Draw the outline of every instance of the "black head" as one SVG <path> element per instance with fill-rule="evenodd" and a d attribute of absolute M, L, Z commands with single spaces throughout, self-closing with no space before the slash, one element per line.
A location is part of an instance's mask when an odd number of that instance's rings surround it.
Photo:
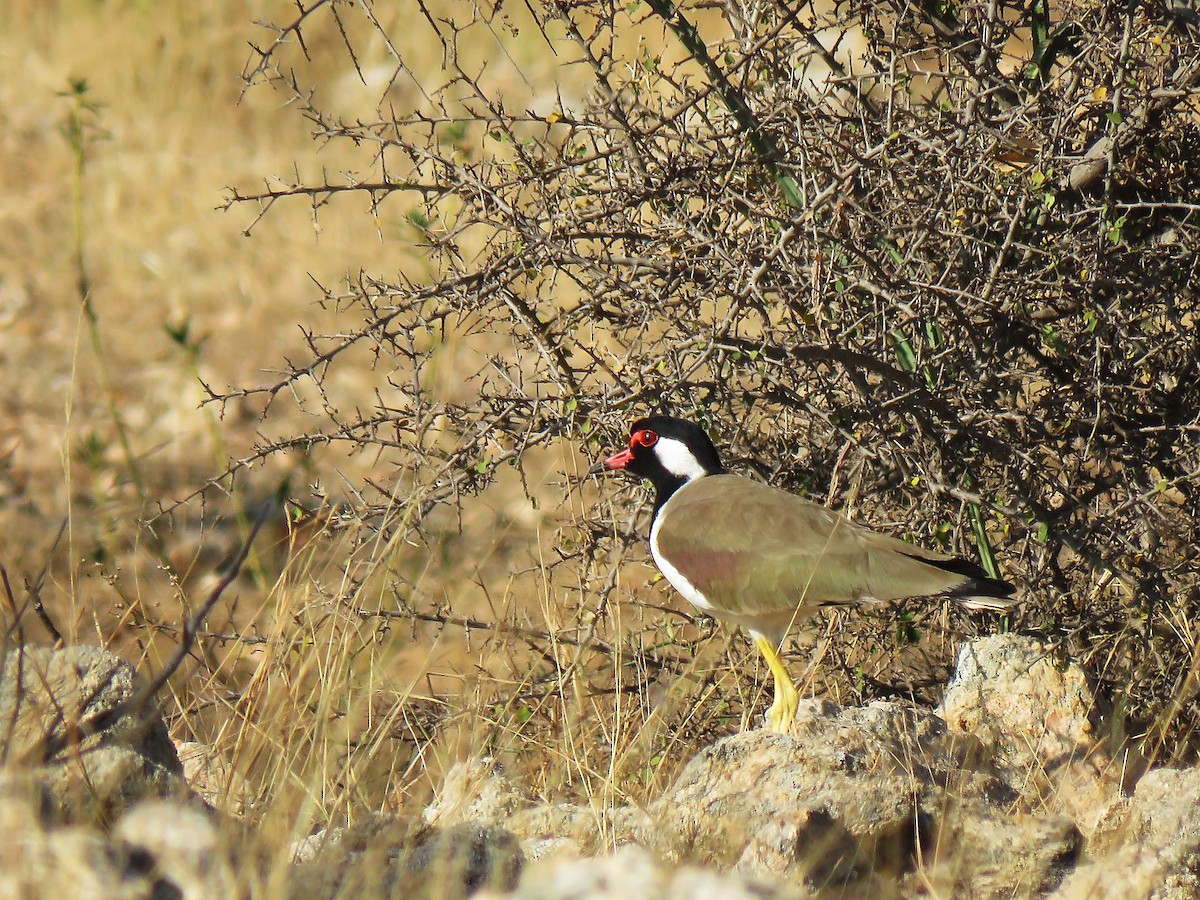
<path fill-rule="evenodd" d="M 631 427 L 628 448 L 610 456 L 593 469 L 613 470 L 622 469 L 649 479 L 657 489 L 656 509 L 661 506 L 672 493 L 684 484 L 697 478 L 725 472 L 716 449 L 704 430 L 694 423 L 668 416 L 652 416 L 635 421 Z"/>

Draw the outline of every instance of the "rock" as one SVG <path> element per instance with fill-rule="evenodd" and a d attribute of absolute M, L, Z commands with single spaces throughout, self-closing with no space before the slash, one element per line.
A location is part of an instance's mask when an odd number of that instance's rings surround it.
<path fill-rule="evenodd" d="M 940 719 L 893 704 L 876 703 L 861 709 L 843 709 L 826 701 L 801 701 L 792 735 L 780 735 L 765 731 L 746 732 L 719 741 L 701 751 L 684 768 L 674 785 L 648 809 L 650 829 L 639 829 L 639 837 L 671 859 L 700 858 L 728 866 L 738 859 L 756 834 L 769 823 L 787 826 L 801 810 L 824 813 L 808 822 L 833 822 L 856 842 L 849 854 L 878 866 L 886 855 L 903 868 L 918 852 L 916 788 L 949 782 L 958 752 Z M 974 793 L 991 790 L 1010 800 L 1012 795 L 1000 781 L 982 775 Z M 964 780 L 970 781 L 974 774 L 964 769 Z"/>
<path fill-rule="evenodd" d="M 571 838 L 551 835 L 544 837 L 526 839 L 521 841 L 521 847 L 527 859 L 531 861 L 544 860 L 555 858 L 567 858 L 576 859 L 585 856 L 583 849 L 579 843 Z"/>
<path fill-rule="evenodd" d="M 121 842 L 125 850 L 157 884 L 181 900 L 200 900 L 204 898 L 233 897 L 237 892 L 237 862 L 232 851 L 238 846 L 238 841 L 228 832 L 223 833 L 215 816 L 193 805 L 161 800 L 149 800 L 138 804 L 120 819 L 113 830 L 113 837 Z"/>
<path fill-rule="evenodd" d="M 1085 758 L 1072 760 L 1049 772 L 1040 794 L 1043 804 L 1072 818 L 1087 839 L 1092 840 L 1115 804 L 1122 803 L 1148 768 L 1148 761 L 1133 747 L 1125 748 L 1118 756 L 1111 755 L 1104 746 L 1096 746 Z M 1031 798 L 1036 796 L 1035 787 L 1041 782 L 1032 776 L 1027 782 L 1024 793 Z"/>
<path fill-rule="evenodd" d="M 0 770 L 0 836 L 22 834 L 49 827 L 52 811 L 52 799 L 43 781 L 28 769 L 20 770 Z"/>
<path fill-rule="evenodd" d="M 484 824 L 502 824 L 519 810 L 531 806 L 532 800 L 508 779 L 499 763 L 491 757 L 456 763 L 447 773 L 433 800 L 424 810 L 423 817 L 428 824 L 438 826 L 452 825 L 467 822 L 476 822 Z"/>
<path fill-rule="evenodd" d="M 1010 634 L 985 637 L 962 647 L 956 669 L 938 711 L 952 730 L 972 736 L 986 747 L 999 774 L 1029 803 L 1061 810 L 1074 820 L 1082 833 L 1090 837 L 1109 805 L 1131 788 L 1146 767 L 1133 748 L 1110 748 L 1100 736 L 1103 712 L 1082 669 L 1074 663 L 1059 661 L 1048 646 L 1030 637 Z"/>
<path fill-rule="evenodd" d="M 346 829 L 339 827 L 328 827 L 318 829 L 306 837 L 294 842 L 291 846 L 290 858 L 295 866 L 312 861 L 320 855 L 341 842 L 346 837 Z"/>
<path fill-rule="evenodd" d="M 1159 769 L 1149 772 L 1141 780 L 1130 798 L 1114 805 L 1098 828 L 1089 848 L 1091 859 L 1069 876 L 1052 896 L 1056 900 L 1189 900 L 1200 895 L 1200 770 Z"/>
<path fill-rule="evenodd" d="M 246 815 L 253 807 L 257 798 L 256 793 L 247 781 L 233 767 L 230 763 L 209 745 L 197 742 L 178 742 L 176 748 L 186 781 L 194 794 L 215 809 L 232 816 L 239 817 Z"/>
<path fill-rule="evenodd" d="M 577 804 L 559 803 L 535 805 L 514 814 L 505 824 L 521 841 L 527 855 L 535 856 L 534 849 L 548 839 L 557 838 L 569 840 L 579 855 L 590 856 L 632 839 L 636 828 L 645 822 L 645 814 L 640 810 L 625 806 L 595 809 Z"/>
<path fill-rule="evenodd" d="M 24 889 L 8 895 L 29 898 L 42 897 L 46 899 L 64 897 L 115 898 L 164 897 L 143 874 L 103 836 L 89 829 L 70 827 L 37 834 L 25 844 L 22 865 L 26 881 Z M 5 876 L 15 874 L 6 866 Z"/>
<path fill-rule="evenodd" d="M 1041 815 L 968 801 L 950 806 L 939 825 L 936 843 L 924 851 L 921 868 L 902 879 L 906 895 L 963 896 L 976 898 L 1039 897 L 1054 889 L 1072 872 L 1082 853 L 1083 838 L 1068 816 Z"/>
<path fill-rule="evenodd" d="M 989 748 L 998 767 L 1023 774 L 1035 766 L 1047 769 L 1085 755 L 1096 742 L 1096 700 L 1083 670 L 1073 663 L 1059 664 L 1052 650 L 1038 640 L 1015 634 L 992 635 L 962 646 L 956 668 L 938 711 L 952 730 L 970 734 Z"/>
<path fill-rule="evenodd" d="M 20 787 L 14 787 L 13 773 L 4 773 L 4 786 L 0 802 L 0 897 L 9 898 L 58 900 L 63 897 L 103 898 L 107 900 L 159 899 L 177 895 L 162 893 L 132 857 L 97 831 L 83 827 L 51 828 L 42 808 L 44 801 L 38 794 L 40 786 L 36 779 L 22 777 Z"/>
<path fill-rule="evenodd" d="M 971 885 L 974 896 L 1010 896 L 1024 886 L 1053 889 L 1077 853 L 1082 839 L 1071 821 L 1018 808 L 1018 795 L 994 773 L 975 741 L 951 733 L 936 715 L 890 703 L 873 703 L 861 709 L 843 709 L 825 701 L 801 701 L 793 733 L 784 736 L 759 730 L 722 739 L 695 756 L 664 796 L 650 806 L 646 823 L 634 830 L 639 840 L 672 861 L 691 860 L 802 879 L 812 888 L 841 888 L 866 876 L 900 877 L 920 864 L 924 872 L 937 871 L 949 894 Z M 1015 811 L 1023 815 L 1022 827 L 996 830 Z M 988 887 L 972 886 L 977 878 Z"/>
<path fill-rule="evenodd" d="M 469 823 L 485 826 L 500 825 L 520 839 L 523 852 L 530 859 L 561 851 L 571 855 L 592 855 L 632 835 L 634 822 L 644 818 L 641 811 L 628 807 L 599 809 L 568 803 L 537 803 L 525 792 L 511 782 L 494 759 L 487 757 L 458 763 L 451 768 L 433 800 L 424 810 L 423 817 L 430 825 L 445 826 Z"/>
<path fill-rule="evenodd" d="M 400 820 L 379 817 L 363 825 L 343 831 L 318 844 L 319 848 L 295 867 L 289 885 L 289 896 L 306 900 L 360 895 L 447 899 L 464 898 L 484 889 L 507 891 L 515 887 L 525 860 L 515 835 L 501 827 L 467 823 L 441 828 L 424 824 L 412 826 Z"/>
<path fill-rule="evenodd" d="M 818 885 L 845 885 L 865 874 L 856 870 L 856 854 L 859 848 L 857 839 L 823 810 L 799 809 L 791 818 L 777 819 L 766 823 L 754 833 L 733 868 L 753 874 L 770 873 L 794 882 Z"/>
<path fill-rule="evenodd" d="M 517 884 L 524 860 L 518 841 L 510 832 L 498 826 L 481 826 L 467 823 L 444 829 L 430 829 L 419 836 L 405 860 L 411 890 L 416 892 L 421 885 L 427 885 L 433 896 L 444 897 L 447 884 L 462 885 L 463 897 L 483 888 L 510 890 Z"/>
<path fill-rule="evenodd" d="M 162 719 L 153 708 L 137 711 L 122 708 L 135 694 L 140 683 L 134 669 L 114 655 L 97 647 L 77 646 L 57 650 L 35 647 L 12 650 L 0 661 L 0 721 L 7 723 L 7 765 L 30 768 L 46 787 L 56 817 L 72 822 L 111 821 L 132 804 L 146 796 L 183 796 L 187 790 L 180 765 Z"/>
<path fill-rule="evenodd" d="M 505 895 L 510 900 L 630 900 L 644 898 L 652 900 L 801 900 L 815 895 L 800 886 L 769 882 L 738 873 L 724 873 L 687 866 L 680 867 L 663 864 L 642 847 L 626 846 L 607 856 L 590 859 L 557 859 L 529 866 L 513 894 Z"/>

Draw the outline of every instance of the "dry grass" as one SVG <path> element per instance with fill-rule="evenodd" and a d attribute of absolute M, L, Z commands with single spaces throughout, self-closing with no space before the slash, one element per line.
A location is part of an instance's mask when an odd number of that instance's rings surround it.
<path fill-rule="evenodd" d="M 242 89 L 249 44 L 272 37 L 248 19 L 287 20 L 291 7 L 13 1 L 0 32 L 0 224 L 0 330 L 7 387 L 0 433 L 0 559 L 24 600 L 38 594 L 67 640 L 108 645 L 148 672 L 157 669 L 180 639 L 179 626 L 260 509 L 281 491 L 296 504 L 273 510 L 270 529 L 163 701 L 175 737 L 204 741 L 229 768 L 228 802 L 257 824 L 281 872 L 288 843 L 318 825 L 351 822 L 379 808 L 415 815 L 453 761 L 486 752 L 498 757 L 535 793 L 604 807 L 654 798 L 699 744 L 754 723 L 765 705 L 763 672 L 745 638 L 692 617 L 647 565 L 636 536 L 641 487 L 586 484 L 582 470 L 609 437 L 595 431 L 539 441 L 513 467 L 493 465 L 488 490 L 422 512 L 439 474 L 409 468 L 383 439 L 364 454 L 337 442 L 264 455 L 229 479 L 214 476 L 276 441 L 323 430 L 329 410 L 358 411 L 413 401 L 396 358 L 355 347 L 320 384 L 279 375 L 310 352 L 304 328 L 331 335 L 351 326 L 346 308 L 372 294 L 362 271 L 408 286 L 439 274 L 419 202 L 401 199 L 376 207 L 347 195 L 315 212 L 303 202 L 278 203 L 261 219 L 250 203 L 221 210 L 231 186 L 243 194 L 298 183 L 342 183 L 364 156 L 345 141 L 312 140 L 313 125 L 275 91 Z M 802 640 L 791 666 L 817 657 L 805 691 L 847 701 L 899 692 L 925 701 L 935 695 L 958 637 L 977 625 L 944 607 L 917 606 L 855 614 L 864 625 L 848 633 L 835 615 Z M 897 456 L 897 471 L 922 473 L 925 459 L 904 428 L 886 433 L 897 405 L 866 406 L 817 360 L 806 369 L 819 386 L 805 412 L 824 433 L 814 450 L 812 491 L 853 506 L 867 466 Z M 591 74 L 568 57 L 553 57 L 514 5 L 493 27 L 464 30 L 462 47 L 493 59 L 485 80 L 515 110 L 581 106 Z M 319 86 L 321 107 L 349 122 L 372 115 L 380 98 L 420 100 L 416 82 L 389 82 L 389 51 L 373 28 L 353 32 L 357 70 L 334 29 L 313 30 L 304 79 Z M 472 331 L 466 315 L 448 324 L 442 340 L 420 345 L 427 396 L 449 405 L 466 397 L 487 355 L 514 344 Z M 837 260 L 816 250 L 796 302 L 796 328 L 834 346 L 855 294 L 834 287 Z M 728 433 L 748 465 L 772 458 L 798 484 L 793 408 L 776 396 L 767 412 L 717 407 L 729 422 L 781 424 L 774 444 Z M 594 295 L 629 314 L 658 308 L 660 284 L 634 264 L 615 262 L 592 283 Z M 920 523 L 970 532 L 963 513 L 923 516 L 934 495 L 907 490 L 908 478 L 880 488 L 897 527 Z M 669 217 L 701 210 L 645 203 L 634 218 L 671 260 L 702 255 Z M 1049 565 L 1030 521 L 999 509 L 986 524 L 1032 572 Z M 413 10 L 396 3 L 379 30 L 406 36 L 405 61 L 439 72 L 441 48 L 404 23 Z M 713 225 L 736 247 L 774 241 L 773 212 L 750 208 Z M 752 382 L 770 396 L 776 374 L 756 383 L 742 355 L 708 347 L 714 387 Z M 559 313 L 588 292 L 565 276 L 530 274 L 527 288 Z M 688 287 L 670 302 L 694 306 L 700 323 L 730 319 L 734 303 Z M 665 381 L 690 387 L 692 357 L 680 353 L 673 375 L 627 367 L 644 398 Z M 872 434 L 885 452 L 842 468 L 841 429 Z M 269 406 L 260 394 L 204 406 L 205 390 L 289 381 Z M 622 36 L 627 54 L 665 35 L 647 16 Z M 738 339 L 755 340 L 781 326 L 780 303 L 756 325 L 748 314 Z M 72 115 L 83 125 L 84 172 L 62 128 Z M 454 236 L 467 258 L 490 240 L 483 228 Z M 24 640 L 50 639 L 27 608 L 18 611 Z M 673 70 L 685 95 L 700 69 L 685 65 Z M 660 334 L 650 324 L 639 338 L 639 354 Z M 1194 644 L 1186 616 L 1169 624 Z M 78 286 L 89 281 L 93 326 Z M 650 86 L 660 74 L 630 66 Z M 511 452 L 503 434 L 487 452 Z M 87 93 L 61 97 L 83 78 Z M 406 524 L 422 514 L 419 540 Z M 735 188 L 758 190 L 753 173 Z"/>
<path fill-rule="evenodd" d="M 320 290 L 359 270 L 420 272 L 425 263 L 407 219 L 369 217 L 351 201 L 323 209 L 319 221 L 296 203 L 258 221 L 243 207 L 220 211 L 226 187 L 259 185 L 267 173 L 337 172 L 348 163 L 336 144 L 308 154 L 311 126 L 267 91 L 241 92 L 248 43 L 267 36 L 248 19 L 285 16 L 286 3 L 238 7 L 73 2 L 53 5 L 18 0 L 8 6 L 0 40 L 0 171 L 7 182 L 0 194 L 0 312 L 6 381 L 0 451 L 1 560 L 24 601 L 44 577 L 39 596 L 66 640 L 107 645 L 146 671 L 155 671 L 179 640 L 179 622 L 211 587 L 214 571 L 285 477 L 302 500 L 314 485 L 336 501 L 365 476 L 388 482 L 387 464 L 330 450 L 274 458 L 193 498 L 191 494 L 264 437 L 305 430 L 311 397 L 282 397 L 264 422 L 259 405 L 205 407 L 201 382 L 218 387 L 271 381 L 270 368 L 305 348 L 299 326 L 335 330 L 335 311 L 319 308 Z M 463 518 L 427 523 L 431 543 L 416 549 L 315 515 L 297 527 L 281 514 L 210 621 L 201 650 L 181 670 L 166 708 L 176 738 L 206 741 L 231 768 L 230 806 L 246 808 L 276 848 L 317 824 L 344 821 L 379 807 L 415 812 L 451 761 L 484 751 L 498 755 L 547 797 L 573 796 L 603 806 L 651 797 L 690 751 L 697 736 L 742 728 L 760 688 L 731 676 L 729 665 L 751 658 L 745 642 L 691 623 L 649 568 L 614 569 L 603 607 L 539 561 L 554 554 L 560 524 L 583 522 L 599 495 L 562 482 L 587 462 L 569 442 L 528 455 L 522 487 L 515 474 L 464 509 Z M 347 116 L 373 107 L 379 85 L 363 86 L 344 53 L 314 48 L 312 74 L 335 92 L 332 105 Z M 562 78 L 552 61 L 533 51 L 499 73 L 524 89 Z M 325 387 L 350 405 L 386 381 L 366 364 L 359 374 Z M 445 621 L 421 621 L 397 612 L 416 596 L 433 599 Z M 63 129 L 75 114 L 84 128 L 84 170 Z M 26 606 L 19 620 L 26 640 L 51 640 Z M 462 391 L 449 348 L 443 393 Z M 97 323 L 91 328 L 78 285 L 86 276 Z"/>

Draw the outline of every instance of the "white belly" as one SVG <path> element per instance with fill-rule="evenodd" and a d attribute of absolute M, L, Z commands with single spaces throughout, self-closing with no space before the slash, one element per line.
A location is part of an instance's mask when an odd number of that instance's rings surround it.
<path fill-rule="evenodd" d="M 716 614 L 713 608 L 696 587 L 660 554 L 657 541 L 658 530 L 663 517 L 658 516 L 653 524 L 650 536 L 650 545 L 652 556 L 659 570 L 671 585 L 686 599 L 696 607 L 706 613 Z"/>

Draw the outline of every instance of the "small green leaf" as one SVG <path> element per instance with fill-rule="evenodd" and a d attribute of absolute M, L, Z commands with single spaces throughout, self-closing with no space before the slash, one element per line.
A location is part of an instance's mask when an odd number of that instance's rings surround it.
<path fill-rule="evenodd" d="M 982 513 L 978 504 L 969 504 L 968 509 L 973 534 L 983 567 L 990 577 L 999 578 L 998 566 L 987 536 Z"/>
<path fill-rule="evenodd" d="M 916 370 L 917 362 L 915 354 L 907 338 L 897 329 L 888 333 L 888 337 L 901 368 L 906 372 L 911 373 Z"/>
<path fill-rule="evenodd" d="M 896 623 L 896 635 L 898 643 L 907 644 L 919 644 L 922 634 L 921 630 L 915 625 L 915 614 L 911 612 L 906 612 L 899 617 Z"/>
<path fill-rule="evenodd" d="M 805 204 L 803 194 L 794 178 L 788 175 L 781 174 L 777 176 L 776 180 L 788 205 L 797 209 L 802 208 Z"/>
<path fill-rule="evenodd" d="M 905 260 L 897 245 L 891 241 L 879 237 L 878 242 L 884 249 L 895 266 L 899 268 L 905 268 Z"/>
<path fill-rule="evenodd" d="M 1122 215 L 1110 223 L 1106 231 L 1108 239 L 1115 245 L 1120 244 L 1123 238 L 1123 230 L 1127 217 L 1126 215 Z"/>
<path fill-rule="evenodd" d="M 178 346 L 186 348 L 188 344 L 188 339 L 190 334 L 191 318 L 190 313 L 178 325 L 164 324 L 163 328 L 169 339 Z"/>
<path fill-rule="evenodd" d="M 1051 324 L 1047 323 L 1041 327 L 1041 334 L 1042 340 L 1047 348 L 1057 353 L 1062 353 L 1066 351 L 1066 345 L 1057 331 Z"/>
<path fill-rule="evenodd" d="M 939 350 L 945 343 L 944 333 L 939 323 L 935 320 L 930 319 L 925 322 L 925 334 L 927 343 L 931 350 Z"/>
<path fill-rule="evenodd" d="M 944 522 L 935 527 L 934 536 L 938 543 L 943 546 L 947 546 L 950 541 L 953 529 L 952 523 Z"/>

